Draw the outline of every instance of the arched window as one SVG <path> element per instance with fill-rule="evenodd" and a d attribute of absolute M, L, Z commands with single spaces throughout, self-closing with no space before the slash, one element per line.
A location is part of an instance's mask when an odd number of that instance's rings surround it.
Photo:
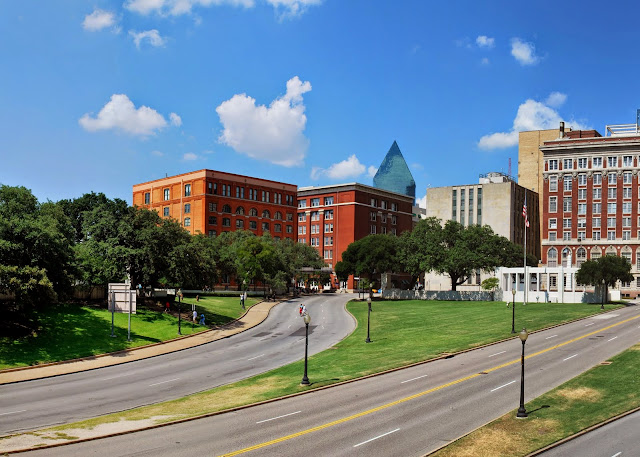
<path fill-rule="evenodd" d="M 602 255 L 601 249 L 597 247 L 596 247 L 592 249 L 590 254 L 591 260 L 594 260 L 600 258 Z"/>
<path fill-rule="evenodd" d="M 279 211 L 277 211 L 274 216 L 274 219 L 277 220 L 282 220 L 282 213 Z"/>
<path fill-rule="evenodd" d="M 571 251 L 569 248 L 565 247 L 562 251 L 562 266 L 565 267 L 571 267 L 573 262 L 572 261 Z"/>
<path fill-rule="evenodd" d="M 621 253 L 621 257 L 625 259 L 630 265 L 632 262 L 632 251 L 630 247 L 626 246 L 622 249 Z"/>
<path fill-rule="evenodd" d="M 577 249 L 576 254 L 576 266 L 579 268 L 586 260 L 586 251 L 587 250 L 582 247 L 581 247 Z"/>
<path fill-rule="evenodd" d="M 264 210 L 262 213 L 262 217 L 265 218 L 270 218 L 270 212 L 268 210 Z"/>
<path fill-rule="evenodd" d="M 226 204 L 222 207 L 222 212 L 225 213 L 231 213 L 231 209 L 230 205 Z"/>
<path fill-rule="evenodd" d="M 258 215 L 258 211 L 254 208 L 251 208 L 249 211 L 249 216 L 256 216 Z"/>
<path fill-rule="evenodd" d="M 557 267 L 557 250 L 554 248 L 550 248 L 547 253 L 547 263 L 548 267 Z"/>
<path fill-rule="evenodd" d="M 237 215 L 244 215 L 245 213 L 245 211 L 243 207 L 242 206 L 238 206 L 240 207 L 237 207 L 236 212 Z"/>
<path fill-rule="evenodd" d="M 609 246 L 606 250 L 606 256 L 617 256 L 617 253 L 615 247 L 611 246 Z"/>

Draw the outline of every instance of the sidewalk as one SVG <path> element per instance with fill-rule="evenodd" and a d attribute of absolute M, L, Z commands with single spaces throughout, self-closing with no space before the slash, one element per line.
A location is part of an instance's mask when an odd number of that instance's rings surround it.
<path fill-rule="evenodd" d="M 194 347 L 234 335 L 256 326 L 266 319 L 272 307 L 280 303 L 280 301 L 268 302 L 263 301 L 250 308 L 243 316 L 228 324 L 193 335 L 186 336 L 146 346 L 105 354 L 78 359 L 41 365 L 9 369 L 0 371 L 0 385 L 61 375 L 90 370 L 152 357 Z"/>

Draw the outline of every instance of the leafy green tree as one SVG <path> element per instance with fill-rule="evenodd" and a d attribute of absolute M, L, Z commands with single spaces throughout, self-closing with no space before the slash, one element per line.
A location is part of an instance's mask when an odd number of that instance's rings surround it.
<path fill-rule="evenodd" d="M 495 277 L 491 277 L 482 281 L 481 286 L 483 290 L 492 291 L 493 291 L 498 287 L 499 283 L 499 279 Z"/>
<path fill-rule="evenodd" d="M 594 286 L 603 286 L 601 307 L 603 310 L 609 287 L 613 285 L 618 281 L 629 282 L 635 279 L 631 273 L 631 265 L 626 259 L 615 256 L 605 256 L 597 259 L 584 262 L 576 274 L 576 282 L 583 284 L 588 284 Z"/>

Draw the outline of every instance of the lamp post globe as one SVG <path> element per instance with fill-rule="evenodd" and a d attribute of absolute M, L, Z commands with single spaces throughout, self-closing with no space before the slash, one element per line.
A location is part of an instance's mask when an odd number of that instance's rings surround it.
<path fill-rule="evenodd" d="M 524 373 L 525 347 L 525 343 L 528 337 L 528 333 L 525 327 L 519 334 L 519 337 L 522 343 L 521 368 L 521 380 L 520 403 L 516 418 L 526 418 L 528 415 L 524 406 Z"/>
<path fill-rule="evenodd" d="M 304 374 L 300 385 L 309 385 L 310 383 L 307 375 L 308 359 L 308 330 L 311 319 L 310 314 L 306 313 L 302 316 L 305 324 L 306 333 L 305 331 L 305 355 L 304 370 Z"/>
<path fill-rule="evenodd" d="M 371 297 L 367 297 L 368 311 L 367 330 L 367 337 L 365 341 L 366 343 L 370 343 L 371 342 L 370 337 L 370 324 L 371 304 Z"/>
<path fill-rule="evenodd" d="M 515 328 L 515 298 L 516 292 L 515 288 L 512 288 L 512 326 L 511 333 L 514 334 L 516 333 Z"/>

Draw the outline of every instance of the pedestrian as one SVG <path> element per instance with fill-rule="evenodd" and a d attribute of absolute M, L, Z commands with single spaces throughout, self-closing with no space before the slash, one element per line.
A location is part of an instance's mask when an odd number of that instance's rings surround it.
<path fill-rule="evenodd" d="M 197 319 L 197 312 L 198 311 L 194 310 L 193 309 L 192 318 L 193 323 L 195 323 Z"/>
<path fill-rule="evenodd" d="M 245 310 L 245 297 L 244 293 L 241 293 L 240 298 L 240 303 L 243 310 Z"/>
<path fill-rule="evenodd" d="M 196 295 L 196 302 L 199 302 L 199 295 Z"/>
<path fill-rule="evenodd" d="M 300 304 L 299 307 L 299 315 L 302 316 L 303 308 L 303 304 Z"/>
<path fill-rule="evenodd" d="M 167 301 L 165 307 L 165 311 L 163 312 L 168 313 L 170 310 L 170 305 L 169 301 Z"/>
<path fill-rule="evenodd" d="M 199 324 L 204 326 L 205 324 L 205 316 L 206 315 L 202 314 L 201 313 L 200 318 Z"/>

